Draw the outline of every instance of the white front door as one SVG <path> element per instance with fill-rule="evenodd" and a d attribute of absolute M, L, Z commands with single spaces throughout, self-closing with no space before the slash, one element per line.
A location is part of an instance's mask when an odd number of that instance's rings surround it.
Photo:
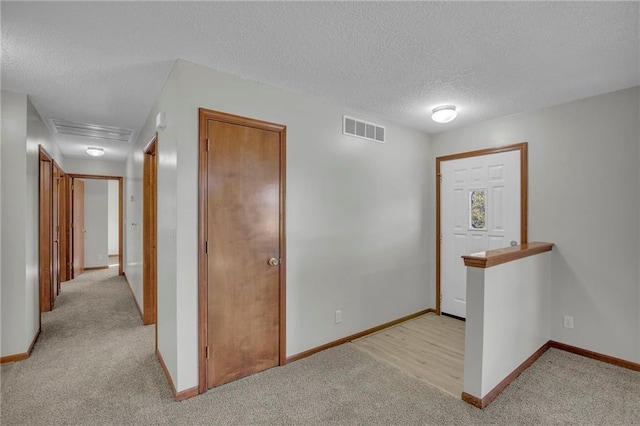
<path fill-rule="evenodd" d="M 520 245 L 521 226 L 520 175 L 520 150 L 443 161 L 440 168 L 441 182 L 441 312 L 466 319 L 466 268 L 461 256 L 477 252 L 506 247 L 514 243 Z"/>

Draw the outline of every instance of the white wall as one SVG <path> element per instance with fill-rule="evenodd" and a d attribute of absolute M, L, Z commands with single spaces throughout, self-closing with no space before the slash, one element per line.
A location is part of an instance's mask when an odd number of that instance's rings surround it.
<path fill-rule="evenodd" d="M 85 268 L 108 266 L 108 181 L 104 180 L 88 179 L 83 179 L 85 196 L 84 207 L 84 221 L 85 231 L 84 254 Z"/>
<path fill-rule="evenodd" d="M 292 355 L 357 332 L 426 308 L 432 305 L 426 282 L 431 272 L 428 267 L 430 248 L 427 244 L 427 225 L 434 217 L 426 210 L 432 184 L 425 166 L 430 158 L 428 135 L 371 116 L 282 90 L 242 79 L 183 61 L 178 61 L 179 77 L 178 197 L 177 270 L 180 289 L 177 293 L 178 343 L 178 387 L 182 389 L 197 385 L 197 172 L 198 108 L 202 107 L 287 125 L 287 355 Z M 380 144 L 342 135 L 342 117 L 343 113 L 387 126 L 387 144 Z M 333 318 L 336 310 L 342 310 L 343 322 L 336 325 Z"/>
<path fill-rule="evenodd" d="M 178 207 L 176 203 L 177 127 L 175 120 L 177 115 L 177 91 L 178 85 L 177 67 L 174 67 L 165 84 L 139 135 L 135 147 L 126 164 L 125 195 L 125 272 L 139 306 L 143 307 L 142 274 L 142 254 L 143 151 L 155 134 L 155 119 L 158 112 L 165 111 L 168 118 L 168 127 L 162 132 L 158 134 L 157 151 L 158 171 L 157 176 L 158 181 L 157 254 L 158 258 L 157 291 L 157 322 L 158 350 L 163 358 L 170 374 L 175 382 L 177 375 L 177 361 L 176 308 L 177 286 L 175 233 L 176 229 L 176 212 Z"/>
<path fill-rule="evenodd" d="M 84 174 L 121 177 L 125 175 L 126 169 L 126 163 L 89 158 L 85 159 L 73 157 L 65 157 L 65 161 L 64 172 L 74 174 Z"/>
<path fill-rule="evenodd" d="M 27 316 L 26 321 L 27 333 L 33 336 L 40 326 L 39 317 L 39 144 L 43 147 L 48 153 L 61 167 L 65 166 L 61 152 L 48 129 L 29 99 L 27 99 L 27 137 L 26 152 L 27 156 L 26 217 L 26 245 L 25 249 L 26 257 L 26 310 Z"/>
<path fill-rule="evenodd" d="M 25 255 L 26 215 L 26 141 L 27 133 L 27 95 L 1 91 L 1 118 L 2 122 L 1 137 L 2 183 L 1 192 L 2 202 L 1 219 L 3 232 L 1 244 L 2 248 L 1 290 L 2 295 L 1 326 L 1 356 L 25 352 L 29 344 L 26 330 L 22 323 L 26 320 L 24 307 L 26 302 L 25 285 L 26 259 Z"/>
<path fill-rule="evenodd" d="M 494 120 L 432 136 L 433 153 L 429 165 L 433 173 L 435 157 L 455 153 L 525 141 L 529 142 L 529 241 L 545 241 L 557 243 L 552 263 L 551 316 L 551 335 L 554 340 L 635 362 L 640 361 L 640 272 L 638 268 L 639 250 L 640 139 L 639 120 L 640 88 L 636 87 L 562 105 Z M 573 315 L 575 329 L 563 329 L 563 315 Z M 431 231 L 429 245 L 436 244 Z M 436 203 L 431 197 L 431 211 Z M 433 281 L 429 292 L 435 293 Z"/>
<path fill-rule="evenodd" d="M 197 386 L 197 232 L 198 108 L 203 107 L 287 125 L 287 355 L 292 355 L 434 305 L 425 283 L 432 272 L 427 268 L 433 250 L 427 244 L 428 225 L 433 217 L 427 209 L 432 187 L 426 168 L 430 155 L 428 135 L 370 116 L 178 60 L 127 162 L 127 196 L 141 201 L 142 150 L 155 131 L 155 116 L 160 111 L 167 112 L 168 128 L 159 134 L 158 203 L 158 333 L 159 347 L 178 391 Z M 387 126 L 388 143 L 384 145 L 344 136 L 340 133 L 343 113 Z M 128 239 L 127 274 L 133 287 L 138 288 L 138 264 L 141 260 L 141 231 L 127 227 L 128 235 L 135 236 L 135 243 Z M 141 206 L 128 209 L 128 221 L 141 221 Z M 343 323 L 334 325 L 335 310 L 343 310 Z"/>
<path fill-rule="evenodd" d="M 39 292 L 38 273 L 39 269 L 38 228 L 39 144 L 43 147 L 60 166 L 64 167 L 62 155 L 46 126 L 26 95 L 2 91 L 2 194 L 2 218 L 3 238 L 1 282 L 2 302 L 2 345 L 1 356 L 26 352 L 39 327 Z"/>
<path fill-rule="evenodd" d="M 0 356 L 3 354 L 2 349 L 2 326 L 3 318 L 2 313 L 4 310 L 2 300 L 2 270 L 2 247 L 4 240 L 2 237 L 2 225 L 3 221 L 2 197 L 0 196 Z M 4 126 L 4 121 L 0 120 L 0 195 L 1 195 L 4 190 L 2 186 L 3 181 L 7 182 L 7 180 L 3 178 L 2 170 L 7 168 L 2 166 L 2 140 L 5 135 L 2 130 Z M 4 107 L 2 106 L 2 95 L 0 95 L 0 117 L 4 117 Z"/>
<path fill-rule="evenodd" d="M 464 377 L 464 392 L 481 399 L 526 360 L 550 340 L 550 305 L 551 267 L 552 251 L 540 254 L 484 269 L 471 267 L 467 267 L 467 318 L 465 334 Z"/>
<path fill-rule="evenodd" d="M 118 181 L 112 180 L 107 181 L 108 187 L 108 243 L 108 254 L 111 255 L 119 254 L 119 185 Z"/>

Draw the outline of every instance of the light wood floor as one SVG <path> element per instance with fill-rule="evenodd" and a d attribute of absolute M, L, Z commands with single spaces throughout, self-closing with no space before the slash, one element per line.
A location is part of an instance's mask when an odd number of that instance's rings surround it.
<path fill-rule="evenodd" d="M 464 343 L 465 324 L 463 321 L 430 313 L 351 342 L 358 348 L 409 373 L 460 399 L 463 389 Z"/>

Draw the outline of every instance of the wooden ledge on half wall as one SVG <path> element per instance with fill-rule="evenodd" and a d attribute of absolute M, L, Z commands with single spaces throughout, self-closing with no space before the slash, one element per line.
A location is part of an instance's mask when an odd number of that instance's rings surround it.
<path fill-rule="evenodd" d="M 552 250 L 554 243 L 542 242 L 532 242 L 500 249 L 491 250 L 483 252 L 473 253 L 469 255 L 462 256 L 466 267 L 487 268 L 542 253 Z"/>

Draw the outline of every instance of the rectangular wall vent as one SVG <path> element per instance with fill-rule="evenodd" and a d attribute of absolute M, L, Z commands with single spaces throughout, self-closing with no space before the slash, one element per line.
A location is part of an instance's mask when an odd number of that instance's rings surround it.
<path fill-rule="evenodd" d="M 385 127 L 372 123 L 346 116 L 343 116 L 343 134 L 356 137 L 381 143 L 385 143 L 386 130 Z"/>
<path fill-rule="evenodd" d="M 89 124 L 74 122 L 52 118 L 48 118 L 49 122 L 54 132 L 63 135 L 70 135 L 104 140 L 124 142 L 133 142 L 132 139 L 134 131 L 130 129 L 126 129 L 114 127 Z"/>

